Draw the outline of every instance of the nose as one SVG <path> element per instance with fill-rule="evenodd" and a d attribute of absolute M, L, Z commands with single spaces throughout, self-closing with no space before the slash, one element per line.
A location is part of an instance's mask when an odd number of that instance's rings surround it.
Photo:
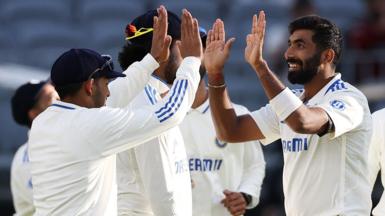
<path fill-rule="evenodd" d="M 286 49 L 286 50 L 284 54 L 284 56 L 286 60 L 291 57 L 293 57 L 293 56 L 290 46 Z"/>

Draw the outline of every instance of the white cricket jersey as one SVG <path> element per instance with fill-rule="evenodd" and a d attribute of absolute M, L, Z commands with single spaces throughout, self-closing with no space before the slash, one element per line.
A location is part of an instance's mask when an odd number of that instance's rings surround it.
<path fill-rule="evenodd" d="M 320 137 L 316 134 L 297 134 L 286 124 L 280 121 L 269 105 L 251 114 L 265 137 L 261 142 L 265 145 L 281 138 L 284 157 L 283 184 L 285 199 L 285 206 L 286 214 L 290 216 L 331 215 L 369 215 L 371 207 L 370 190 L 368 175 L 367 155 L 372 128 L 372 121 L 366 97 L 361 92 L 351 85 L 341 80 L 339 73 L 304 105 L 308 107 L 318 107 L 324 109 L 334 123 L 335 131 Z M 300 98 L 303 94 L 303 90 L 295 91 Z"/>
<path fill-rule="evenodd" d="M 191 184 L 186 153 L 182 136 L 178 127 L 174 127 L 155 138 L 141 145 L 118 154 L 117 159 L 118 201 L 118 215 L 143 216 L 151 215 L 184 216 L 191 216 Z M 156 78 L 153 77 L 142 92 L 135 98 L 130 105 L 133 108 L 139 108 L 148 105 L 152 105 L 162 99 L 160 95 L 168 91 L 168 86 Z"/>
<path fill-rule="evenodd" d="M 231 215 L 229 211 L 220 203 L 225 197 L 223 193 L 225 189 L 236 192 L 243 192 L 252 196 L 252 202 L 246 208 L 253 208 L 258 204 L 262 182 L 264 177 L 265 169 L 265 163 L 260 143 L 256 141 L 252 142 L 230 144 L 222 142 L 217 139 L 212 119 L 208 99 L 203 104 L 189 112 L 180 126 L 185 143 L 189 160 L 189 167 L 194 187 L 192 190 L 193 198 L 193 216 L 222 216 Z M 244 107 L 239 105 L 233 104 L 234 109 L 239 116 L 250 112 Z"/>
<path fill-rule="evenodd" d="M 372 114 L 373 120 L 373 133 L 369 150 L 369 158 L 368 156 L 369 161 L 370 177 L 371 186 L 373 187 L 375 183 L 378 173 L 381 169 L 381 180 L 383 187 L 385 184 L 385 153 L 384 149 L 385 147 L 385 109 L 382 109 Z M 372 214 L 375 216 L 381 216 L 385 215 L 385 197 L 383 193 L 379 202 L 373 210 Z"/>
<path fill-rule="evenodd" d="M 19 147 L 13 159 L 11 167 L 11 189 L 14 207 L 16 212 L 15 212 L 14 216 L 32 216 L 35 211 L 33 204 L 32 189 L 32 183 L 30 170 L 30 166 L 28 154 L 28 144 L 26 143 Z"/>
<path fill-rule="evenodd" d="M 121 106 L 126 108 L 114 108 L 106 107 L 89 109 L 72 104 L 56 101 L 33 121 L 29 144 L 29 153 L 31 164 L 34 203 L 36 210 L 35 215 L 117 215 L 116 159 L 116 154 L 134 147 L 155 137 L 161 133 L 174 127 L 181 122 L 193 101 L 199 80 L 199 74 L 200 58 L 188 57 L 183 60 L 191 63 L 182 70 L 178 71 L 176 83 L 164 99 L 155 105 L 151 106 L 144 106 L 139 109 L 132 109 L 128 106 L 129 100 L 119 100 Z M 148 81 L 151 73 L 160 65 L 148 54 L 141 62 L 134 63 L 124 72 L 128 77 L 118 79 L 110 84 L 111 89 L 121 89 L 125 91 L 122 97 L 130 97 L 144 89 L 145 85 Z M 171 106 L 171 102 L 175 102 L 177 107 Z M 181 95 L 176 98 L 171 96 L 175 94 Z"/>

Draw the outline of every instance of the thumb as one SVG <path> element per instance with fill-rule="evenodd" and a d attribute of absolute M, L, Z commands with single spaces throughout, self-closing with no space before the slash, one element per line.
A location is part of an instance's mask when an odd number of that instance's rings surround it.
<path fill-rule="evenodd" d="M 228 56 L 233 43 L 234 43 L 235 39 L 234 37 L 232 38 L 231 38 L 225 43 L 224 50 L 225 55 Z"/>
<path fill-rule="evenodd" d="M 169 35 L 167 35 L 164 42 L 165 42 L 165 48 L 166 46 L 169 50 L 172 41 L 172 37 Z"/>
<path fill-rule="evenodd" d="M 226 189 L 222 192 L 226 195 L 224 196 L 226 196 L 230 195 L 232 192 Z"/>

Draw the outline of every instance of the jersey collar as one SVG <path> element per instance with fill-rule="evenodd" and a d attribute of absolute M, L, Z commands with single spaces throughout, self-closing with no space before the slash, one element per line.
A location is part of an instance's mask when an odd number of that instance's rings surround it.
<path fill-rule="evenodd" d="M 80 106 L 74 104 L 68 103 L 61 101 L 54 101 L 51 105 L 51 107 L 54 107 L 60 109 L 74 110 L 75 109 L 80 108 Z"/>
<path fill-rule="evenodd" d="M 333 84 L 334 84 L 339 80 L 341 80 L 341 74 L 337 72 L 333 79 L 326 84 L 321 90 L 308 101 L 308 103 L 312 104 L 317 103 L 320 99 L 320 98 L 324 97 L 327 92 L 328 94 L 328 91 Z M 304 92 L 303 94 L 301 96 L 304 96 Z M 304 97 L 300 97 L 302 98 Z"/>

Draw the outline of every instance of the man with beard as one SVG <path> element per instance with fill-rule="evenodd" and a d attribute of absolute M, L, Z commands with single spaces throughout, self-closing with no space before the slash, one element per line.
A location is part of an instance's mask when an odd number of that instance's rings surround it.
<path fill-rule="evenodd" d="M 305 85 L 303 90 L 290 91 L 269 68 L 262 55 L 266 21 L 263 10 L 258 17 L 254 14 L 251 33 L 247 35 L 245 54 L 245 58 L 255 71 L 269 99 L 269 104 L 248 115 L 236 116 L 227 93 L 222 70 L 228 55 L 232 40 L 225 42 L 224 23 L 218 19 L 208 36 L 204 60 L 208 73 L 210 105 L 219 140 L 231 142 L 239 142 L 257 139 L 266 145 L 281 138 L 284 157 L 283 186 L 284 190 L 286 214 L 290 216 L 325 215 L 369 215 L 371 206 L 367 162 L 367 154 L 372 128 L 371 118 L 366 97 L 352 85 L 341 80 L 341 74 L 334 72 L 341 53 L 342 35 L 338 28 L 329 21 L 318 16 L 307 16 L 296 19 L 289 26 L 290 35 L 285 56 L 289 69 L 289 80 L 293 83 Z M 219 46 L 224 48 L 220 51 L 214 48 Z"/>
<path fill-rule="evenodd" d="M 118 154 L 117 159 L 118 194 L 118 209 L 119 215 L 191 215 L 192 208 L 191 199 L 191 184 L 186 153 L 183 138 L 177 125 L 142 145 Z M 153 75 L 148 83 L 143 90 L 131 103 L 131 107 L 135 108 L 145 106 L 153 106 L 156 102 L 161 100 L 163 95 L 169 91 L 169 85 L 173 84 L 176 77 L 176 73 L 183 59 L 178 45 L 181 39 L 181 30 L 190 15 L 183 11 L 182 21 L 172 12 L 168 11 L 168 33 L 172 38 L 170 49 L 170 56 L 168 60 L 160 65 L 158 69 L 154 71 Z M 126 28 L 126 42 L 119 54 L 119 63 L 124 71 L 131 63 L 143 58 L 146 53 L 148 53 L 151 48 L 153 17 L 158 15 L 156 10 L 151 10 L 134 19 Z M 176 99 L 170 103 L 170 107 L 174 109 L 172 104 L 177 104 Z M 176 86 L 182 87 L 181 83 L 176 80 Z M 184 67 L 190 66 L 183 63 Z"/>

